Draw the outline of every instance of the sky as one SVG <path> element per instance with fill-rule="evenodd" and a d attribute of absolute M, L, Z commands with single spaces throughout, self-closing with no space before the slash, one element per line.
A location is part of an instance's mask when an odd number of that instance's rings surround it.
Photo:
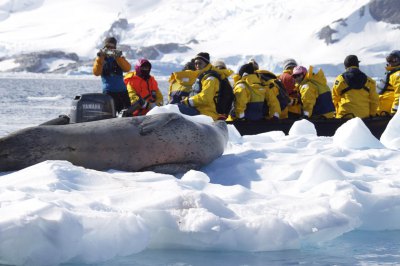
<path fill-rule="evenodd" d="M 300 64 L 324 66 L 331 76 L 337 76 L 343 69 L 343 60 L 347 54 L 358 54 L 366 73 L 378 77 L 383 76 L 385 56 L 393 49 L 398 49 L 397 45 L 400 41 L 400 35 L 395 25 L 373 21 L 366 7 L 362 17 L 359 9 L 368 4 L 369 0 L 303 0 L 300 5 L 296 0 L 277 1 L 271 0 L 253 0 L 244 2 L 237 0 L 223 1 L 201 0 L 184 1 L 180 0 L 151 0 L 139 1 L 116 0 L 111 4 L 107 0 L 69 1 L 55 0 L 51 1 L 37 0 L 0 0 L 0 57 L 25 52 L 56 49 L 76 53 L 83 59 L 93 59 L 103 40 L 103 34 L 110 29 L 111 24 L 119 19 L 127 19 L 128 27 L 123 31 L 117 31 L 121 44 L 139 47 L 172 42 L 188 45 L 193 49 L 185 53 L 165 54 L 153 62 L 155 68 L 160 68 L 164 64 L 183 64 L 199 52 L 209 52 L 212 60 L 221 59 L 225 60 L 229 67 L 236 70 L 239 65 L 254 57 L 265 70 L 280 71 L 282 61 L 289 57 L 295 58 Z M 330 45 L 317 38 L 318 32 L 327 25 L 339 32 L 332 37 L 340 41 Z M 13 60 L 3 60 L 0 64 L 0 70 L 5 71 L 13 66 Z M 55 68 L 66 62 L 57 61 L 51 66 Z M 345 19 L 347 26 L 337 23 L 341 19 Z M 198 44 L 187 44 L 194 39 L 198 40 Z"/>
<path fill-rule="evenodd" d="M 51 265 L 68 262 L 75 263 L 99 263 L 120 256 L 126 256 L 150 249 L 175 249 L 253 252 L 298 249 L 305 245 L 317 246 L 353 230 L 399 230 L 400 208 L 399 162 L 400 158 L 400 116 L 398 113 L 390 122 L 379 141 L 374 137 L 360 119 L 355 118 L 342 125 L 332 137 L 316 137 L 314 124 L 306 120 L 297 121 L 286 136 L 280 130 L 252 136 L 242 136 L 229 124 L 229 139 L 224 155 L 198 171 L 192 170 L 177 176 L 148 172 L 97 171 L 76 166 L 66 161 L 46 161 L 15 172 L 1 173 L 0 180 L 0 263 L 20 265 Z M 149 115 L 162 112 L 179 112 L 173 104 L 153 109 Z M 189 118 L 200 123 L 210 123 L 210 118 L 205 116 Z"/>

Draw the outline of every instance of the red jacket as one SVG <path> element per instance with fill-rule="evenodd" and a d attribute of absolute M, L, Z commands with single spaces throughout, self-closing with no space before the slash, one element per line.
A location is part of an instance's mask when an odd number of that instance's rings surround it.
<path fill-rule="evenodd" d="M 135 72 L 131 72 L 125 75 L 124 80 L 126 84 L 131 103 L 133 105 L 139 101 L 143 106 L 147 101 L 148 105 L 146 108 L 142 108 L 136 115 L 141 115 L 146 114 L 154 105 L 161 106 L 163 103 L 163 96 L 158 87 L 158 84 L 152 75 L 148 80 L 146 80 L 136 75 L 135 76 Z"/>

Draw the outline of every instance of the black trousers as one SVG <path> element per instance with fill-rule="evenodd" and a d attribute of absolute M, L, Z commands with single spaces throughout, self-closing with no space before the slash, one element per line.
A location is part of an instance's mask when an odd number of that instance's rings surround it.
<path fill-rule="evenodd" d="M 127 91 L 119 92 L 112 92 L 106 91 L 105 94 L 109 95 L 113 98 L 116 111 L 116 112 L 120 112 L 123 109 L 130 107 L 130 99 Z"/>

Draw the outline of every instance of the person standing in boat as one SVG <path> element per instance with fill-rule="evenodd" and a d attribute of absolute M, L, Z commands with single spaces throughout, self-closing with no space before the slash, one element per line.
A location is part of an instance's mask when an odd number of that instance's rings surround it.
<path fill-rule="evenodd" d="M 150 74 L 152 66 L 150 62 L 146 59 L 142 58 L 143 59 L 139 59 L 135 65 L 135 72 L 131 72 L 126 74 L 124 78 L 125 83 L 127 84 L 127 88 L 132 107 L 130 108 L 133 112 L 133 116 L 145 115 L 148 111 L 156 106 L 160 106 L 163 105 L 163 96 L 154 77 Z"/>
<path fill-rule="evenodd" d="M 376 115 L 379 102 L 378 95 L 376 91 L 376 83 L 373 79 L 369 77 L 359 69 L 359 61 L 357 55 L 349 55 L 344 59 L 344 64 L 346 71 L 338 76 L 335 81 L 332 90 L 332 97 L 336 112 L 336 118 L 348 117 L 349 118 L 356 117 L 365 118 Z"/>
<path fill-rule="evenodd" d="M 314 74 L 312 71 L 312 65 L 309 71 L 303 66 L 296 66 L 293 70 L 293 75 L 292 75 L 296 82 L 296 86 L 301 95 L 301 99 L 303 106 L 303 110 L 302 117 L 304 118 L 317 117 L 321 116 L 327 118 L 333 118 L 335 109 L 334 108 L 332 100 L 332 96 L 330 88 L 326 85 L 326 79 L 321 69 L 318 73 Z M 316 80 L 318 76 L 320 79 Z"/>
<path fill-rule="evenodd" d="M 381 82 L 380 86 L 378 86 L 379 98 L 379 103 L 378 114 L 380 115 L 383 113 L 395 114 L 397 111 L 399 106 L 400 88 L 400 50 L 393 50 L 386 58 L 387 64 L 386 71 L 387 69 L 386 75 L 386 79 Z"/>
<path fill-rule="evenodd" d="M 127 60 L 122 55 L 122 51 L 117 50 L 117 40 L 113 37 L 107 37 L 104 42 L 104 47 L 100 49 L 94 62 L 93 69 L 93 74 L 96 76 L 101 76 L 102 84 L 102 93 L 109 95 L 113 98 L 116 111 L 119 112 L 123 109 L 130 107 L 130 102 L 126 86 L 123 79 L 123 72 L 127 72 L 131 70 L 131 66 Z"/>

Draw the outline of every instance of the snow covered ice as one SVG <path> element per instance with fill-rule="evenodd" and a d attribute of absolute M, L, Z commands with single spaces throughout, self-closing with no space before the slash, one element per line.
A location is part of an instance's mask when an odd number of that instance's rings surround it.
<path fill-rule="evenodd" d="M 178 177 L 150 172 L 123 172 L 112 170 L 102 172 L 75 166 L 65 161 L 46 161 L 16 172 L 4 173 L 0 178 L 0 257 L 2 263 L 36 265 L 48 265 L 66 262 L 94 263 L 155 248 L 236 251 L 264 251 L 298 249 L 303 245 L 318 245 L 353 230 L 399 230 L 400 209 L 399 150 L 386 147 L 374 137 L 359 119 L 352 119 L 341 126 L 333 137 L 317 137 L 313 124 L 306 120 L 296 122 L 287 136 L 278 131 L 241 137 L 233 126 L 229 126 L 231 138 L 224 155 L 199 171 L 192 170 Z M 398 138 L 399 114 L 396 114 L 384 134 L 386 143 L 392 144 Z M 158 108 L 152 112 L 176 111 L 170 106 Z M 195 118 L 197 122 L 210 123 L 209 117 L 201 116 Z"/>

